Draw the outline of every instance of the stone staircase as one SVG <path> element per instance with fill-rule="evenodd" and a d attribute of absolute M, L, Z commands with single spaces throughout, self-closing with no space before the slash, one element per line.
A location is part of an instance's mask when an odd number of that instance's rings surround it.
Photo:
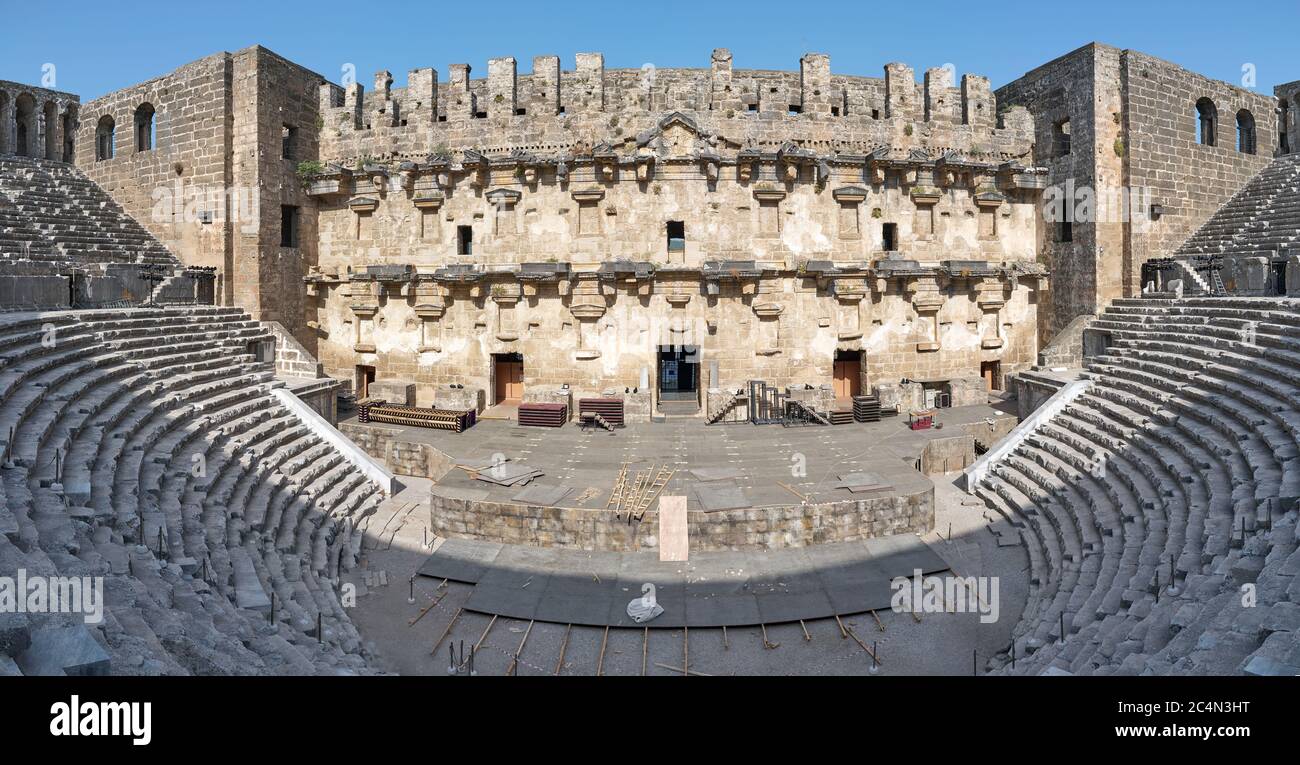
<path fill-rule="evenodd" d="M 1257 175 L 1221 208 L 1176 251 L 1175 258 L 1203 255 L 1246 254 L 1271 250 L 1281 253 L 1284 248 L 1300 246 L 1300 154 L 1281 155 Z"/>
<path fill-rule="evenodd" d="M 61 664 L 71 632 L 85 648 L 102 651 L 110 672 L 133 674 L 290 674 L 371 672 L 372 663 L 341 602 L 337 577 L 356 563 L 364 525 L 384 495 L 359 467 L 279 400 L 271 363 L 256 362 L 249 349 L 271 337 L 267 329 L 237 308 L 196 307 L 21 313 L 0 316 L 0 513 L 0 572 L 103 577 L 107 609 L 103 623 L 93 626 L 74 614 L 17 614 L 0 623 L 0 665 L 26 672 Z"/>
<path fill-rule="evenodd" d="M 1021 532 L 1030 560 L 1030 597 L 1010 648 L 992 661 L 993 671 L 1018 674 L 1300 674 L 1300 533 L 1297 529 L 1300 462 L 1300 301 L 1279 298 L 1118 299 L 1091 327 L 1111 333 L 1112 345 L 1088 364 L 1089 390 L 1047 421 L 1010 454 L 996 462 L 973 491 Z M 1257 599 L 1249 605 L 1243 587 Z"/>
<path fill-rule="evenodd" d="M 0 262 L 27 261 L 55 264 L 151 263 L 171 267 L 179 266 L 178 260 L 140 224 L 124 212 L 105 191 L 70 164 L 4 155 L 0 160 Z"/>

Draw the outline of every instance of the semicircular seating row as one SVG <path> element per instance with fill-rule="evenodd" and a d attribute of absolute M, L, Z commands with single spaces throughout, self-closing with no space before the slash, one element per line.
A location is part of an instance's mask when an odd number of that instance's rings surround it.
<path fill-rule="evenodd" d="M 1105 354 L 1087 358 L 1088 391 L 1038 428 L 1010 455 L 997 463 L 975 492 L 1020 531 L 1031 561 L 1028 605 L 1013 633 L 1014 666 L 1011 647 L 991 661 L 993 671 L 1018 674 L 1300 674 L 1300 554 L 1297 550 L 1297 501 L 1300 483 L 1300 301 L 1273 299 L 1194 298 L 1180 299 L 1118 299 L 1090 328 L 1110 334 Z"/>
<path fill-rule="evenodd" d="M 383 499 L 378 487 L 274 397 L 271 365 L 254 361 L 250 344 L 270 338 L 266 330 L 237 308 L 187 307 L 177 308 L 11 314 L 0 318 L 0 433 L 8 457 L 0 475 L 0 570 L 63 576 L 103 576 L 107 616 L 91 633 L 108 653 L 113 673 L 180 674 L 365 672 L 372 663 L 336 592 L 339 572 L 353 566 L 363 537 L 357 526 Z M 68 615 L 30 615 L 33 635 L 45 624 L 70 624 Z"/>

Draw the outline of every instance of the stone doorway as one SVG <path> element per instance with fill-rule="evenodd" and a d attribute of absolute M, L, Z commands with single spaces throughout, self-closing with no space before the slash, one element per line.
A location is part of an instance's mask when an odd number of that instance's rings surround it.
<path fill-rule="evenodd" d="M 987 385 L 988 391 L 998 391 L 1002 390 L 1002 377 L 1000 367 L 1000 361 L 986 361 L 981 363 L 981 375 L 984 379 Z"/>
<path fill-rule="evenodd" d="M 522 399 L 524 390 L 523 373 L 523 358 L 521 354 L 515 353 L 493 354 L 493 405 L 504 404 L 517 406 Z"/>
<path fill-rule="evenodd" d="M 862 381 L 861 351 L 836 351 L 833 369 L 833 392 L 836 400 L 850 400 L 855 396 L 861 395 Z"/>
<path fill-rule="evenodd" d="M 376 380 L 376 371 L 374 366 L 357 365 L 355 371 L 355 383 L 354 388 L 358 401 L 368 397 L 370 386 Z"/>
<path fill-rule="evenodd" d="M 698 346 L 660 346 L 658 354 L 657 385 L 656 385 L 661 411 L 665 411 L 665 404 L 676 413 L 687 413 L 686 410 L 698 411 L 699 405 L 700 377 L 700 356 Z"/>

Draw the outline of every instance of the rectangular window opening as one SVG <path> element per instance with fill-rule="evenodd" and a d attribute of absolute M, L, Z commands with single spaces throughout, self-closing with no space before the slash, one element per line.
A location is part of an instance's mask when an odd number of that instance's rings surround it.
<path fill-rule="evenodd" d="M 281 247 L 294 248 L 298 247 L 299 231 L 299 207 L 290 205 L 281 205 Z"/>

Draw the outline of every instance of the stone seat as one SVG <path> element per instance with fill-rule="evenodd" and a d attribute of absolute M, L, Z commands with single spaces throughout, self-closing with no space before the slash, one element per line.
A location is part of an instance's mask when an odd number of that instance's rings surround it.
<path fill-rule="evenodd" d="M 7 381 L 21 380 L 0 402 L 0 419 L 14 423 L 27 453 L 67 452 L 59 475 L 45 462 L 0 471 L 0 532 L 26 553 L 73 565 L 73 550 L 108 572 L 114 593 L 103 631 L 106 651 L 127 672 L 142 655 L 151 671 L 180 674 L 219 668 L 225 672 L 329 671 L 340 666 L 365 671 L 364 648 L 331 586 L 322 582 L 357 560 L 356 523 L 378 505 L 374 486 L 270 396 L 271 370 L 244 353 L 243 344 L 152 356 L 163 361 L 146 366 L 105 338 L 117 323 L 136 320 L 137 312 L 77 312 L 75 322 L 52 316 L 0 317 L 0 349 L 31 349 L 1 373 Z M 298 506 L 299 521 L 286 523 L 285 538 L 295 555 L 293 564 L 259 543 L 257 531 L 246 531 L 240 515 L 205 502 L 186 461 L 202 453 L 213 468 L 241 478 L 244 496 L 276 494 L 275 503 Z M 41 318 L 79 324 L 76 347 L 38 351 L 30 336 Z M 207 324 L 245 323 L 248 317 L 233 311 L 147 311 L 185 332 L 182 315 Z M 49 488 L 56 478 L 86 488 L 88 513 L 73 513 Z M 302 483 L 274 480 L 269 463 L 285 464 L 309 451 L 312 459 L 294 463 Z M 253 636 L 265 633 L 267 599 L 276 592 L 279 639 L 260 641 Z M 202 337 L 248 337 L 250 324 L 239 327 L 202 329 Z M 315 636 L 317 614 L 326 627 L 323 644 Z M 260 451 L 281 435 L 274 454 Z M 188 649 L 175 652 L 181 634 Z M 84 323 L 93 317 L 100 334 Z"/>

